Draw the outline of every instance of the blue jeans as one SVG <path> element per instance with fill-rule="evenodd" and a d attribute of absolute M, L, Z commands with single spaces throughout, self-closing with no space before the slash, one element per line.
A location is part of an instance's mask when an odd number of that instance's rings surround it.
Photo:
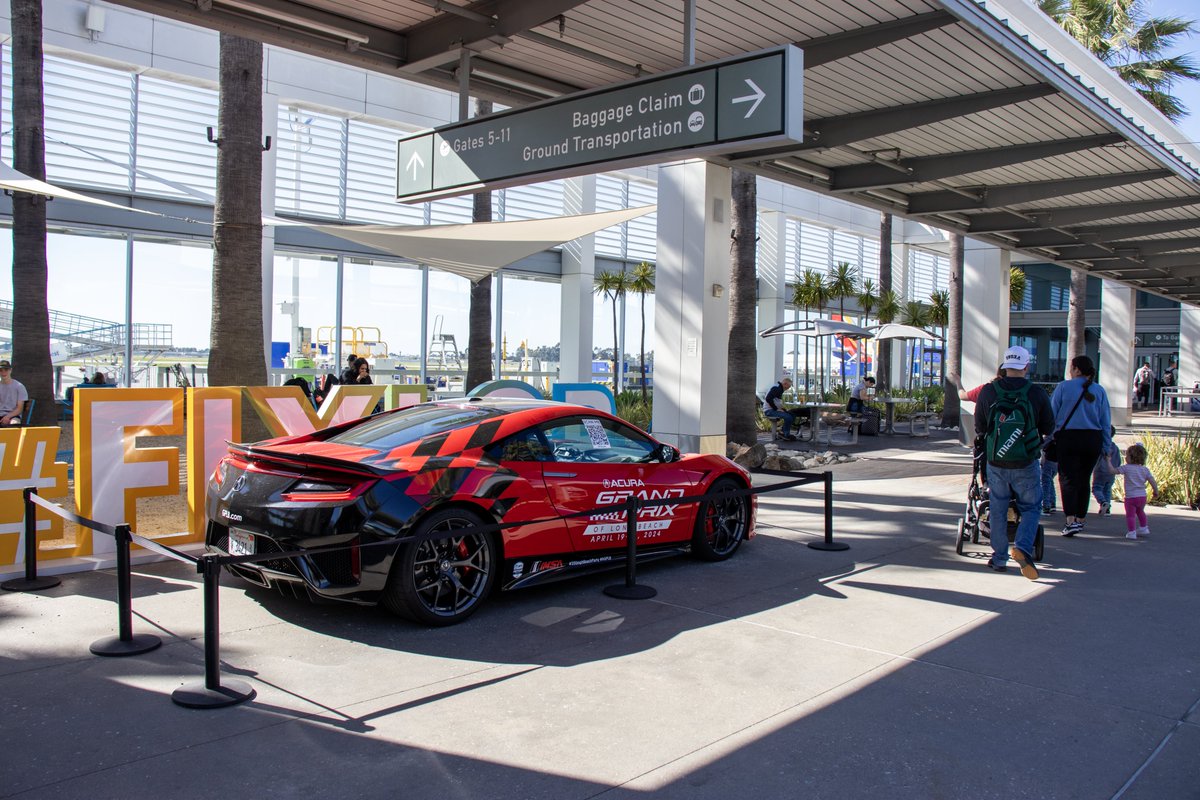
<path fill-rule="evenodd" d="M 1054 508 L 1057 504 L 1057 500 L 1054 480 L 1058 472 L 1058 466 L 1057 462 L 1044 459 L 1041 462 L 1041 475 L 1042 507 L 1047 509 Z"/>
<path fill-rule="evenodd" d="M 1039 512 L 1042 500 L 1041 481 L 1041 469 L 1037 461 L 1025 467 L 1016 469 L 1002 468 L 988 463 L 987 472 L 989 495 L 990 536 L 993 550 L 992 562 L 997 565 L 1004 565 L 1008 559 L 1007 512 L 1010 501 L 1014 499 L 1021 518 L 1017 528 L 1014 545 L 1032 558 L 1039 519 Z"/>
<path fill-rule="evenodd" d="M 777 410 L 765 410 L 764 416 L 770 418 L 775 418 L 783 420 L 782 433 L 785 435 L 793 435 L 792 428 L 798 428 L 795 416 L 787 411 Z"/>
<path fill-rule="evenodd" d="M 1112 500 L 1112 490 L 1116 476 L 1109 474 L 1102 475 L 1098 472 L 1093 474 L 1092 493 L 1098 504 L 1111 504 Z"/>

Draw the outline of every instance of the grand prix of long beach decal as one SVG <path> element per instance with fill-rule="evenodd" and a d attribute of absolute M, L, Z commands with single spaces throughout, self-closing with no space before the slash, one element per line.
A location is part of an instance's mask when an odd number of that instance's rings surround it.
<path fill-rule="evenodd" d="M 23 561 L 23 488 L 33 487 L 48 500 L 66 497 L 73 468 L 75 509 L 80 516 L 109 525 L 129 524 L 135 533 L 173 546 L 204 541 L 204 487 L 230 441 L 240 441 L 242 404 L 248 401 L 273 436 L 299 435 L 370 414 L 381 399 L 387 409 L 406 407 L 428 399 L 425 385 L 337 386 L 317 412 L 298 386 L 170 388 L 79 388 L 74 394 L 73 451 L 59 450 L 60 428 L 0 429 L 0 572 L 14 572 Z M 111 538 L 37 509 L 38 560 L 83 559 L 80 568 L 89 568 L 115 548 Z M 138 524 L 138 499 L 179 495 L 182 483 L 186 484 L 186 531 L 143 530 Z M 561 384 L 553 386 L 553 397 L 613 411 L 612 395 L 602 387 L 585 384 Z M 476 387 L 471 396 L 510 396 L 523 387 L 528 395 L 542 396 L 535 388 L 512 381 L 498 381 Z M 186 471 L 182 477 L 179 446 L 154 446 L 155 438 L 186 436 Z"/>

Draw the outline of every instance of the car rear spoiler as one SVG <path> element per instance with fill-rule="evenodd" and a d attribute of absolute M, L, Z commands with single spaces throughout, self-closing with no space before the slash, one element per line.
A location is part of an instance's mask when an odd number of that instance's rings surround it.
<path fill-rule="evenodd" d="M 355 475 L 382 477 L 393 473 L 393 471 L 362 463 L 352 463 L 327 457 L 308 455 L 301 457 L 288 453 L 280 453 L 265 447 L 258 447 L 253 444 L 247 444 L 228 442 L 229 452 L 259 461 L 265 461 L 293 468 L 317 467 Z"/>

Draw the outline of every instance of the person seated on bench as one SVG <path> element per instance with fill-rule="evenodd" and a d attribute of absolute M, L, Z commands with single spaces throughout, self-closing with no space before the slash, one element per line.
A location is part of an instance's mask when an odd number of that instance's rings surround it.
<path fill-rule="evenodd" d="M 875 378 L 871 376 L 865 376 L 853 389 L 849 400 L 847 404 L 847 412 L 851 414 L 862 414 L 866 407 L 869 391 L 874 389 L 876 382 Z"/>
<path fill-rule="evenodd" d="M 784 376 L 768 390 L 764 398 L 763 407 L 764 417 L 783 420 L 781 437 L 788 441 L 795 441 L 797 437 L 793 432 L 793 428 L 798 432 L 800 420 L 809 417 L 809 409 L 786 409 L 782 402 L 783 394 L 792 387 L 792 383 L 790 377 Z"/>

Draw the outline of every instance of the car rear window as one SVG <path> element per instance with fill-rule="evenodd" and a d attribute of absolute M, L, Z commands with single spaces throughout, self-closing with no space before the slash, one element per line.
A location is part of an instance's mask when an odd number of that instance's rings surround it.
<path fill-rule="evenodd" d="M 415 442 L 428 436 L 463 427 L 477 424 L 489 419 L 506 415 L 505 410 L 483 406 L 462 407 L 454 406 L 420 405 L 394 413 L 371 418 L 361 424 L 330 437 L 326 441 L 387 452 L 395 448 Z"/>

